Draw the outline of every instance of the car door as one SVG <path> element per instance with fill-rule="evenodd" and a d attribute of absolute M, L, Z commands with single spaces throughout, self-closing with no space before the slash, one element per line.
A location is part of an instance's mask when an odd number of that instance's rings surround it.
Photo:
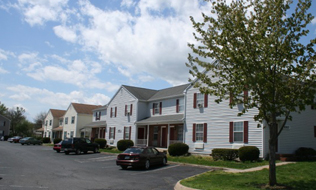
<path fill-rule="evenodd" d="M 154 148 L 151 148 L 153 153 L 153 158 L 155 162 L 155 164 L 159 164 L 162 163 L 162 158 L 158 150 Z"/>

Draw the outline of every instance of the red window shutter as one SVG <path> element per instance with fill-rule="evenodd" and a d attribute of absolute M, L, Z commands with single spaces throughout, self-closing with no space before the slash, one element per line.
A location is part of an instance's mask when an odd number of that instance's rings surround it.
<path fill-rule="evenodd" d="M 113 139 L 115 139 L 115 137 L 116 127 L 114 127 L 114 133 L 113 137 L 114 135 Z"/>
<path fill-rule="evenodd" d="M 244 143 L 248 143 L 248 121 L 244 121 Z"/>
<path fill-rule="evenodd" d="M 130 115 L 132 115 L 133 105 L 132 103 L 130 106 Z"/>
<path fill-rule="evenodd" d="M 125 137 L 126 127 L 124 126 L 123 138 L 125 141 Z"/>
<path fill-rule="evenodd" d="M 230 99 L 229 103 L 232 104 L 233 102 L 233 94 L 234 93 L 230 92 Z"/>
<path fill-rule="evenodd" d="M 153 103 L 153 106 L 152 115 L 155 115 L 155 105 L 154 107 L 155 103 Z"/>
<path fill-rule="evenodd" d="M 208 107 L 208 94 L 204 94 L 204 106 L 205 108 Z"/>
<path fill-rule="evenodd" d="M 207 141 L 207 123 L 204 123 L 204 128 L 203 135 L 204 133 L 203 142 L 206 143 Z"/>
<path fill-rule="evenodd" d="M 117 117 L 117 107 L 115 107 L 115 117 Z"/>
<path fill-rule="evenodd" d="M 111 107 L 110 117 L 112 118 L 112 114 L 113 108 Z"/>
<path fill-rule="evenodd" d="M 160 102 L 159 111 L 160 116 L 162 113 L 162 102 Z"/>
<path fill-rule="evenodd" d="M 193 142 L 196 142 L 196 136 L 195 138 L 196 132 L 196 125 L 194 122 L 193 126 L 193 130 L 192 139 Z"/>
<path fill-rule="evenodd" d="M 131 125 L 129 128 L 129 141 L 131 138 Z"/>
<path fill-rule="evenodd" d="M 229 142 L 232 143 L 233 143 L 234 139 L 233 141 L 233 122 L 230 122 L 229 127 Z"/>
<path fill-rule="evenodd" d="M 125 117 L 127 114 L 127 105 L 125 105 Z"/>
<path fill-rule="evenodd" d="M 248 90 L 245 90 L 244 93 L 244 102 L 245 104 L 248 100 Z"/>
<path fill-rule="evenodd" d="M 111 127 L 109 127 L 109 138 L 110 140 L 111 132 Z"/>
<path fill-rule="evenodd" d="M 197 93 L 194 93 L 193 104 L 193 108 L 196 108 L 197 106 L 196 101 L 197 103 Z"/>
<path fill-rule="evenodd" d="M 177 99 L 176 102 L 176 113 L 179 113 L 179 99 Z"/>

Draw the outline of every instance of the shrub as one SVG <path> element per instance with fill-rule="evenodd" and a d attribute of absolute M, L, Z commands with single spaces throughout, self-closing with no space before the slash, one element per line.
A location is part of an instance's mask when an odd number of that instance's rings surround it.
<path fill-rule="evenodd" d="M 100 148 L 103 148 L 101 149 L 105 148 L 105 147 L 107 143 L 108 142 L 104 139 L 95 139 L 94 142 L 99 144 L 100 146 Z"/>
<path fill-rule="evenodd" d="M 63 140 L 60 138 L 55 138 L 54 140 L 54 144 L 56 144 L 60 142 L 61 141 Z"/>
<path fill-rule="evenodd" d="M 259 159 L 260 150 L 255 146 L 247 146 L 239 148 L 238 155 L 239 153 L 239 158 L 242 162 L 247 161 L 255 161 Z"/>
<path fill-rule="evenodd" d="M 295 155 L 301 160 L 309 160 L 316 156 L 316 152 L 313 148 L 302 147 L 298 148 L 295 152 Z"/>
<path fill-rule="evenodd" d="M 169 145 L 168 149 L 169 155 L 174 156 L 179 156 L 186 155 L 188 153 L 189 147 L 187 144 L 183 143 L 175 143 L 170 145 Z"/>
<path fill-rule="evenodd" d="M 42 142 L 45 143 L 51 143 L 51 141 L 49 137 L 43 137 Z"/>
<path fill-rule="evenodd" d="M 132 140 L 119 140 L 117 143 L 117 149 L 121 151 L 124 151 L 128 148 L 132 146 L 134 146 L 134 144 Z"/>
<path fill-rule="evenodd" d="M 212 152 L 212 156 L 214 161 L 221 160 L 235 160 L 238 156 L 238 150 L 236 149 L 221 149 L 217 148 L 219 149 L 213 149 Z"/>

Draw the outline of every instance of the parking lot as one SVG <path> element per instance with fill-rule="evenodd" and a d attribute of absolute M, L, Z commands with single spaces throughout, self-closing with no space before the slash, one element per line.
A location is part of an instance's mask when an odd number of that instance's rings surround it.
<path fill-rule="evenodd" d="M 53 151 L 52 147 L 35 145 L 23 145 L 0 141 L 0 177 L 3 177 L 0 181 L 0 189 L 72 189 L 107 190 L 124 190 L 153 189 L 157 190 L 162 189 L 173 189 L 177 181 L 187 177 L 208 171 L 208 169 L 201 167 L 195 167 L 169 163 L 165 166 L 153 167 L 148 170 L 138 169 L 131 169 L 123 170 L 115 164 L 116 155 L 110 154 L 95 154 L 91 153 L 78 155 L 73 154 L 67 155 Z"/>

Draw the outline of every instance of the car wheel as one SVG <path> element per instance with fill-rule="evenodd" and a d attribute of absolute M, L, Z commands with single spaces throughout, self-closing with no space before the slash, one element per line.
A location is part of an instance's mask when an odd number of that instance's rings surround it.
<path fill-rule="evenodd" d="M 77 156 L 78 155 L 81 153 L 80 149 L 77 149 L 76 152 Z"/>
<path fill-rule="evenodd" d="M 168 160 L 164 157 L 162 161 L 162 165 L 166 165 L 167 161 Z"/>
<path fill-rule="evenodd" d="M 128 167 L 129 166 L 121 165 L 121 168 L 124 170 L 126 170 Z"/>
<path fill-rule="evenodd" d="M 146 170 L 150 168 L 150 161 L 148 160 L 146 160 L 145 164 L 145 168 Z"/>
<path fill-rule="evenodd" d="M 99 151 L 98 147 L 97 149 L 96 147 L 93 152 L 96 153 L 100 152 Z"/>
<path fill-rule="evenodd" d="M 24 143 L 21 143 L 21 145 L 24 145 Z"/>
<path fill-rule="evenodd" d="M 69 151 L 65 151 L 65 154 L 68 155 L 69 155 Z"/>
<path fill-rule="evenodd" d="M 12 141 L 9 142 L 12 143 Z"/>
<path fill-rule="evenodd" d="M 87 151 L 82 152 L 85 154 L 87 154 Z"/>
<path fill-rule="evenodd" d="M 56 150 L 57 153 L 60 153 L 60 150 Z"/>

